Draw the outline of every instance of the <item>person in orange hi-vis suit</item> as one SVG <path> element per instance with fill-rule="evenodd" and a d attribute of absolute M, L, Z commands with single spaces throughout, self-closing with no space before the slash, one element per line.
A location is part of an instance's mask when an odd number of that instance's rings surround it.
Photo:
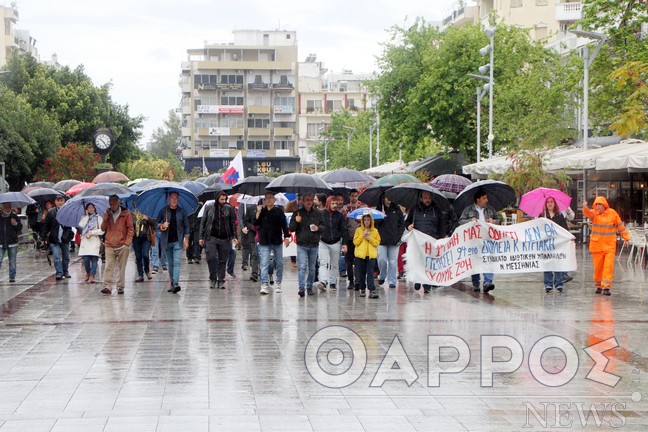
<path fill-rule="evenodd" d="M 611 295 L 610 291 L 613 280 L 614 265 L 616 249 L 617 233 L 621 235 L 626 246 L 629 244 L 630 236 L 618 214 L 615 210 L 610 208 L 606 198 L 598 195 L 595 199 L 592 209 L 588 208 L 587 202 L 584 202 L 582 210 L 584 215 L 592 221 L 592 229 L 589 249 L 592 255 L 594 270 L 594 281 L 596 289 L 595 294 Z"/>

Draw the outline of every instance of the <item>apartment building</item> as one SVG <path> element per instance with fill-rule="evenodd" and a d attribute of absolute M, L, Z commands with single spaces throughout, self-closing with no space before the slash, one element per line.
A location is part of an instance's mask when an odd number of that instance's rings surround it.
<path fill-rule="evenodd" d="M 191 171 L 195 167 L 202 167 L 203 159 L 210 172 L 216 172 L 229 164 L 238 151 L 242 152 L 246 176 L 264 174 L 270 172 L 296 172 L 299 167 L 299 156 L 296 143 L 297 133 L 297 84 L 298 68 L 296 31 L 285 31 L 235 30 L 231 42 L 205 42 L 204 47 L 187 50 L 188 58 L 181 65 L 181 148 L 186 170 Z"/>
<path fill-rule="evenodd" d="M 10 7 L 4 6 L 0 6 L 0 10 L 3 19 L 1 23 L 2 27 L 1 32 L 3 36 L 0 40 L 0 67 L 6 64 L 11 54 L 15 52 L 30 53 L 38 60 L 38 51 L 36 47 L 36 39 L 32 38 L 28 30 L 20 30 L 16 29 L 16 24 L 19 19 L 19 14 L 15 3 L 12 3 Z"/>
<path fill-rule="evenodd" d="M 441 29 L 452 25 L 457 26 L 481 23 L 488 27 L 490 14 L 493 10 L 499 19 L 503 20 L 506 24 L 528 29 L 533 40 L 546 40 L 548 47 L 564 52 L 571 50 L 583 45 L 584 41 L 568 32 L 568 28 L 582 17 L 582 6 L 580 1 L 560 0 L 475 0 L 457 2 L 449 9 L 441 23 Z"/>
<path fill-rule="evenodd" d="M 372 109 L 372 102 L 365 83 L 374 77 L 369 74 L 355 74 L 350 70 L 346 69 L 339 73 L 329 72 L 322 62 L 317 61 L 315 54 L 310 54 L 304 62 L 300 62 L 298 79 L 299 85 L 298 101 L 299 145 L 300 154 L 305 165 L 315 166 L 324 162 L 318 161 L 313 151 L 314 147 L 321 143 L 324 138 L 322 133 L 330 123 L 332 114 L 347 109 L 353 111 Z"/>

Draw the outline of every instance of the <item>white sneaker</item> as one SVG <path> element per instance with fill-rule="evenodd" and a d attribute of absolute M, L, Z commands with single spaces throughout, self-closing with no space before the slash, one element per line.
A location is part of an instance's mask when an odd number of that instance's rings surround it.
<path fill-rule="evenodd" d="M 261 286 L 260 290 L 260 294 L 266 295 L 267 293 L 268 295 L 268 286 L 264 284 L 264 285 Z"/>
<path fill-rule="evenodd" d="M 281 285 L 282 284 L 277 283 L 275 286 L 275 293 L 280 293 L 282 292 Z"/>
<path fill-rule="evenodd" d="M 317 282 L 317 287 L 319 290 L 319 291 L 323 292 L 327 290 L 327 288 L 326 284 L 320 281 Z"/>

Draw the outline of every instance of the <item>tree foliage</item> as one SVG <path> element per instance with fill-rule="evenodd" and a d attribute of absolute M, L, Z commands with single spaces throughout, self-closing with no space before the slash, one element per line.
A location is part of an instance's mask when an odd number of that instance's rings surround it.
<path fill-rule="evenodd" d="M 143 178 L 176 181 L 182 179 L 182 167 L 175 166 L 168 161 L 163 159 L 159 159 L 151 157 L 143 157 L 143 158 L 122 163 L 118 166 L 118 170 L 131 179 Z"/>
<path fill-rule="evenodd" d="M 540 187 L 545 187 L 558 189 L 565 192 L 570 181 L 570 177 L 564 173 L 551 174 L 544 171 L 543 166 L 543 162 L 546 151 L 536 150 L 538 151 L 525 151 L 513 152 L 508 156 L 511 160 L 511 165 L 507 171 L 500 176 L 493 176 L 511 186 L 515 191 L 518 198 L 525 193 Z"/>
<path fill-rule="evenodd" d="M 52 158 L 46 159 L 41 167 L 39 167 L 34 177 L 35 180 L 45 180 L 55 182 L 68 179 L 74 179 L 87 182 L 91 182 L 96 175 L 95 166 L 100 157 L 89 145 L 79 145 L 75 143 L 70 143 L 69 145 L 60 149 Z"/>
<path fill-rule="evenodd" d="M 178 145 L 177 141 L 181 134 L 180 119 L 174 110 L 169 110 L 168 117 L 164 122 L 163 126 L 156 128 L 152 135 L 152 140 L 149 152 L 160 158 L 170 159 L 169 158 L 177 159 L 176 152 Z"/>
<path fill-rule="evenodd" d="M 383 54 L 379 59 L 380 75 L 371 88 L 380 96 L 381 130 L 390 151 L 403 142 L 403 153 L 409 157 L 420 145 L 435 141 L 448 148 L 463 150 L 473 158 L 476 154 L 476 89 L 479 83 L 467 76 L 489 61 L 478 53 L 490 41 L 479 26 L 452 27 L 440 32 L 422 20 L 408 28 L 393 26 L 390 43 L 385 44 Z M 522 142 L 532 146 L 556 145 L 560 139 L 570 135 L 569 128 L 574 122 L 569 107 L 576 74 L 570 63 L 536 42 L 531 41 L 524 30 L 500 24 L 496 28 L 495 36 L 494 91 L 494 150 L 501 148 L 518 148 Z M 486 141 L 488 113 L 488 97 L 482 99 L 482 144 Z"/>

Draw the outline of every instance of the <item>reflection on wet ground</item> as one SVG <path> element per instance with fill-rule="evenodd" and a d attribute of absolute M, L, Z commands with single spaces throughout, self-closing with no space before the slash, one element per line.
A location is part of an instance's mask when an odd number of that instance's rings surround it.
<path fill-rule="evenodd" d="M 426 295 L 400 282 L 396 289 L 380 288 L 380 300 L 359 298 L 342 283 L 338 291 L 298 298 L 295 270 L 287 264 L 282 293 L 259 296 L 257 287 L 240 268 L 225 290 L 209 290 L 206 264 L 182 264 L 181 293 L 167 293 L 167 273 L 157 274 L 151 282 L 135 283 L 134 261 L 128 264 L 126 294 L 107 297 L 99 294 L 100 284 L 84 284 L 80 260 L 71 264 L 72 279 L 57 282 L 43 255 L 37 257 L 30 251 L 19 255 L 17 283 L 9 284 L 5 266 L 0 277 L 0 431 L 277 431 L 403 431 L 648 430 L 648 410 L 643 400 L 648 392 L 646 269 L 617 263 L 612 297 L 594 295 L 589 254 L 579 249 L 579 269 L 563 293 L 544 294 L 541 274 L 494 277 L 497 288 L 487 295 L 473 292 L 469 283 L 436 289 Z"/>

